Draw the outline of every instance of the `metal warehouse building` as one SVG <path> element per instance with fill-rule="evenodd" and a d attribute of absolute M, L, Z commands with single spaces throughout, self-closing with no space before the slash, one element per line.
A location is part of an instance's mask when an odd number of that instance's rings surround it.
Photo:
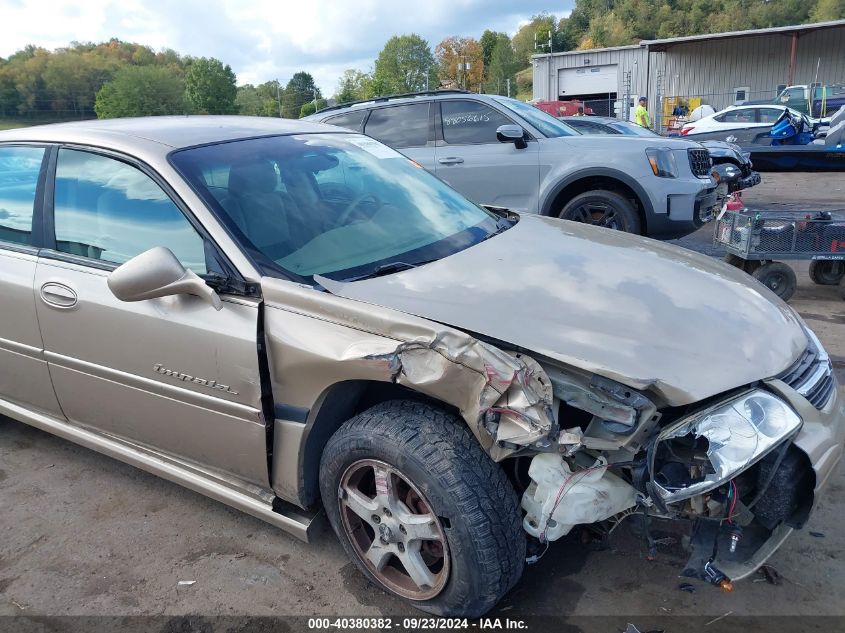
<path fill-rule="evenodd" d="M 597 113 L 624 116 L 625 96 L 630 107 L 637 96 L 646 95 L 659 125 L 661 116 L 679 99 L 711 105 L 718 110 L 735 103 L 773 98 L 784 86 L 817 82 L 829 84 L 845 83 L 845 19 L 831 22 L 643 41 L 636 45 L 533 56 L 533 97 L 542 100 L 565 100 L 578 99 L 588 102 Z"/>

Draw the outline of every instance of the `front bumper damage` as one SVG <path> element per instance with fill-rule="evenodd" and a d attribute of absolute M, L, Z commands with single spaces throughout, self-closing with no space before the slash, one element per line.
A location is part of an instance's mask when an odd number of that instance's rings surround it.
<path fill-rule="evenodd" d="M 532 482 L 523 495 L 524 530 L 541 541 L 555 541 L 579 524 L 590 524 L 601 533 L 632 514 L 642 514 L 647 538 L 652 542 L 649 527 L 684 533 L 689 537 L 690 558 L 681 573 L 730 590 L 733 582 L 754 573 L 780 546 L 794 530 L 803 527 L 843 453 L 845 438 L 845 402 L 835 384 L 828 402 L 819 410 L 783 381 L 773 379 L 667 425 L 649 438 L 637 435 L 636 428 L 627 432 L 619 422 L 593 421 L 587 427 L 577 450 L 570 446 L 558 453 L 534 456 L 529 471 Z M 640 402 L 640 411 L 652 415 L 641 419 L 652 421 L 654 410 Z M 612 446 L 609 438 L 615 435 L 623 440 Z M 629 390 L 619 395 L 636 395 Z"/>

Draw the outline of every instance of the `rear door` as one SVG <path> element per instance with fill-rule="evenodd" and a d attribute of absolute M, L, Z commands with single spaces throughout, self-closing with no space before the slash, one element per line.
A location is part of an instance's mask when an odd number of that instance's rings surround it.
<path fill-rule="evenodd" d="M 438 102 L 440 112 L 436 122 L 436 175 L 467 197 L 477 203 L 504 207 L 519 211 L 537 212 L 539 184 L 539 157 L 538 142 L 529 141 L 526 148 L 518 149 L 514 143 L 503 143 L 497 140 L 496 131 L 499 126 L 514 123 L 510 118 L 486 104 L 478 101 L 458 99 L 445 99 Z"/>
<path fill-rule="evenodd" d="M 15 411 L 7 407 L 20 407 L 62 417 L 51 383 L 47 365 L 43 356 L 43 345 L 36 315 L 36 304 L 33 294 L 33 282 L 36 272 L 39 235 L 36 207 L 43 194 L 48 162 L 48 149 L 42 146 L 8 146 L 0 146 L 0 411 L 15 416 Z"/>
<path fill-rule="evenodd" d="M 384 107 L 371 110 L 364 126 L 364 133 L 401 152 L 431 172 L 435 172 L 434 155 L 434 141 L 432 135 L 432 122 L 429 102 L 411 103 Z"/>
<path fill-rule="evenodd" d="M 50 214 L 49 248 L 42 251 L 34 274 L 35 302 L 47 359 L 58 399 L 68 421 L 135 442 L 266 487 L 268 483 L 265 428 L 261 414 L 257 347 L 258 299 L 223 295 L 223 308 L 219 312 L 196 296 L 181 295 L 136 302 L 122 302 L 115 298 L 106 285 L 108 274 L 120 264 L 156 245 L 168 247 L 186 267 L 201 275 L 227 269 L 226 261 L 202 229 L 161 179 L 148 168 L 127 158 L 83 149 L 61 148 L 58 152 Z"/>

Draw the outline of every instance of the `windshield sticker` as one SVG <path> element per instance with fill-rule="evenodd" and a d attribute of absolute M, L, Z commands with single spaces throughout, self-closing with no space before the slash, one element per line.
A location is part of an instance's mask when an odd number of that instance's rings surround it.
<path fill-rule="evenodd" d="M 401 154 L 390 148 L 370 138 L 364 137 L 348 137 L 349 142 L 366 151 L 372 155 L 381 159 L 401 157 Z"/>

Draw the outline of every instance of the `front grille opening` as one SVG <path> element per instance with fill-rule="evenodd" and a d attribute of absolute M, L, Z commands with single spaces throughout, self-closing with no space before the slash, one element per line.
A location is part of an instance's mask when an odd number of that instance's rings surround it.
<path fill-rule="evenodd" d="M 830 399 L 834 391 L 834 382 L 832 370 L 832 365 L 827 357 L 822 356 L 811 344 L 790 368 L 778 377 L 786 384 L 803 395 L 817 409 L 822 410 Z"/>
<path fill-rule="evenodd" d="M 694 175 L 698 177 L 705 177 L 710 175 L 712 164 L 709 152 L 705 149 L 690 149 L 688 152 L 690 166 Z"/>

